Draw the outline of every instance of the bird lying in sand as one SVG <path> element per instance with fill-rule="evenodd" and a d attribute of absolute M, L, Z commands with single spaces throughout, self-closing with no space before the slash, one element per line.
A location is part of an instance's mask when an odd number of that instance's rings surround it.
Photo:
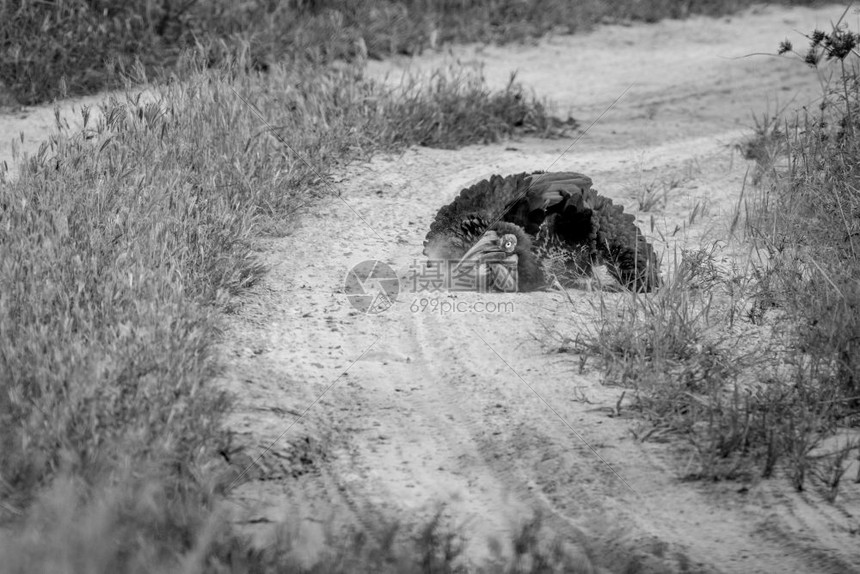
<path fill-rule="evenodd" d="M 470 265 L 476 268 L 480 283 L 489 291 L 529 291 L 544 288 L 556 277 L 564 287 L 590 273 L 595 266 L 604 265 L 621 286 L 636 291 L 650 291 L 660 286 L 659 265 L 652 245 L 647 242 L 634 222 L 634 216 L 623 212 L 623 208 L 592 189 L 592 179 L 576 172 L 543 173 L 535 172 L 503 176 L 495 175 L 461 191 L 455 200 L 438 211 L 424 242 L 424 254 L 432 261 L 456 261 L 455 269 Z"/>

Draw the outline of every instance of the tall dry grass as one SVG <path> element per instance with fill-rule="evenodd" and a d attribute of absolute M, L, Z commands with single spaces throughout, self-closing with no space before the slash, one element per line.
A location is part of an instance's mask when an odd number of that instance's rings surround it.
<path fill-rule="evenodd" d="M 809 35 L 809 46 L 797 58 L 811 66 L 829 65 L 837 73 L 824 90 L 819 108 L 795 117 L 765 115 L 756 121 L 754 137 L 740 146 L 747 158 L 756 162 L 750 187 L 743 190 L 722 243 L 747 253 L 727 266 L 713 243 L 665 255 L 674 262 L 664 289 L 652 295 L 632 294 L 596 307 L 599 328 L 585 331 L 572 347 L 580 353 L 595 353 L 603 359 L 608 381 L 632 389 L 627 406 L 640 412 L 646 422 L 637 434 L 641 441 L 676 435 L 689 445 L 681 475 L 691 478 L 728 479 L 785 476 L 796 489 L 817 488 L 833 501 L 851 461 L 860 453 L 858 406 L 860 402 L 860 174 L 860 89 L 857 47 L 860 37 L 840 23 L 829 32 L 815 31 Z M 778 53 L 793 53 L 792 46 L 784 42 Z"/>

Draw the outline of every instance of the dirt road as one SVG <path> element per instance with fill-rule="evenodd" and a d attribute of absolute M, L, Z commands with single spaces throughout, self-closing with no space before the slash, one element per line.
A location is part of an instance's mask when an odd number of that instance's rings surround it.
<path fill-rule="evenodd" d="M 672 251 L 649 227 L 652 215 L 658 230 L 682 229 L 673 239 L 691 247 L 726 235 L 726 215 L 736 203 L 748 165 L 732 147 L 750 129 L 752 113 L 811 103 L 821 93 L 815 72 L 796 61 L 742 55 L 773 51 L 785 36 L 802 45 L 799 33 L 826 26 L 842 13 L 837 6 L 813 10 L 767 8 L 729 19 L 604 27 L 591 34 L 547 39 L 534 46 L 470 47 L 408 61 L 371 63 L 368 74 L 394 77 L 405 67 L 429 70 L 452 58 L 483 63 L 488 82 L 499 88 L 516 69 L 519 80 L 590 128 L 581 140 L 520 140 L 450 152 L 421 148 L 349 168 L 335 183 L 345 201 L 334 199 L 310 209 L 290 237 L 261 241 L 261 255 L 272 269 L 263 284 L 244 298 L 227 331 L 223 349 L 230 366 L 222 381 L 238 398 L 230 423 L 252 455 L 264 453 L 232 495 L 238 519 L 265 540 L 281 520 L 304 518 L 293 534 L 310 560 L 322 543 L 325 530 L 346 523 L 370 526 L 397 519 L 407 525 L 424 523 L 445 502 L 444 519 L 468 533 L 467 558 L 476 563 L 492 555 L 488 540 L 497 539 L 505 547 L 514 528 L 539 510 L 544 517 L 544 532 L 568 541 L 566 550 L 597 571 L 618 571 L 633 554 L 644 571 L 785 572 L 847 572 L 860 570 L 860 492 L 850 483 L 834 506 L 814 494 L 799 496 L 781 479 L 747 485 L 682 482 L 684 462 L 673 456 L 672 446 L 634 440 L 635 419 L 611 415 L 623 389 L 604 386 L 593 360 L 580 372 L 578 358 L 550 353 L 543 341 L 544 326 L 591 321 L 598 294 L 590 291 L 550 292 L 505 295 L 437 294 L 438 301 L 464 303 L 459 313 L 417 308 L 425 295 L 409 293 L 409 265 L 422 259 L 422 240 L 436 211 L 465 186 L 491 174 L 543 169 L 580 171 L 592 177 L 598 190 L 637 214 L 636 192 L 648 183 L 677 179 L 665 205 L 637 216 L 661 252 Z M 386 261 L 404 278 L 397 304 L 381 314 L 367 315 L 352 309 L 343 291 L 344 278 L 353 264 L 370 259 Z M 706 206 L 705 217 L 687 224 L 694 205 Z M 476 312 L 474 303 L 495 303 L 497 312 Z"/>
<path fill-rule="evenodd" d="M 491 174 L 543 169 L 584 171 L 598 189 L 635 213 L 637 188 L 668 177 L 680 180 L 665 206 L 639 217 L 646 229 L 654 215 L 658 230 L 683 229 L 676 237 L 690 247 L 725 235 L 725 217 L 736 203 L 748 165 L 733 148 L 752 124 L 751 114 L 811 102 L 821 93 L 816 73 L 798 62 L 764 57 L 737 58 L 752 52 L 772 52 L 785 39 L 839 17 L 839 8 L 814 10 L 762 10 L 739 18 L 606 27 L 584 36 L 550 38 L 535 46 L 475 47 L 408 60 L 370 64 L 369 74 L 396 79 L 403 69 L 431 70 L 450 61 L 481 62 L 490 85 L 501 87 L 514 69 L 521 81 L 587 125 L 597 122 L 571 150 L 572 139 L 551 141 L 523 140 L 450 152 L 420 148 L 349 169 L 336 184 L 346 203 L 334 199 L 304 215 L 300 228 L 287 238 L 265 242 L 263 253 L 273 272 L 241 310 L 226 346 L 234 355 L 229 384 L 241 401 L 233 423 L 249 443 L 261 449 L 274 442 L 252 480 L 234 493 L 262 537 L 276 521 L 298 514 L 307 519 L 297 535 L 310 556 L 328 524 L 351 521 L 369 526 L 391 520 L 420 524 L 445 502 L 444 518 L 469 534 L 468 558 L 477 562 L 491 555 L 487 540 L 508 541 L 513 528 L 539 509 L 546 533 L 564 538 L 583 561 L 613 571 L 624 566 L 624 553 L 633 553 L 646 571 L 797 572 L 846 572 L 860 567 L 860 552 L 852 531 L 860 518 L 856 484 L 836 506 L 794 494 L 785 480 L 756 483 L 743 495 L 738 484 L 682 483 L 683 462 L 673 458 L 671 445 L 636 442 L 630 431 L 636 421 L 610 416 L 623 389 L 601 386 L 601 373 L 588 364 L 581 375 L 575 358 L 549 354 L 541 341 L 544 325 L 589 320 L 597 293 L 571 291 L 575 309 L 559 292 L 491 296 L 498 312 L 436 312 L 410 291 L 407 269 L 422 258 L 422 240 L 437 209 L 467 185 Z M 401 274 L 403 290 L 395 306 L 377 316 L 358 313 L 348 303 L 341 287 L 349 267 L 366 259 L 384 260 Z M 488 295 L 441 293 L 437 300 L 473 308 Z M 685 223 L 696 202 L 707 206 L 707 216 L 690 227 Z"/>

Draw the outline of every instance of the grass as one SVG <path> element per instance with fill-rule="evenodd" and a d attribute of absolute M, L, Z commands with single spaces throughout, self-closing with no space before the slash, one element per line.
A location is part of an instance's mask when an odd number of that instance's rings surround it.
<path fill-rule="evenodd" d="M 626 407 L 638 411 L 644 420 L 636 434 L 640 440 L 665 440 L 667 436 L 680 437 L 688 446 L 681 475 L 689 479 L 743 479 L 783 476 L 798 490 L 817 488 L 828 501 L 836 498 L 850 461 L 860 453 L 858 407 L 860 403 L 860 215 L 860 173 L 855 159 L 860 156 L 860 89 L 857 46 L 860 37 L 839 24 L 830 32 L 811 32 L 809 50 L 796 56 L 810 66 L 838 66 L 837 79 L 825 88 L 820 108 L 795 118 L 766 114 L 755 121 L 755 136 L 740 146 L 746 158 L 756 162 L 754 190 L 742 193 L 726 240 L 672 254 L 675 262 L 662 289 L 651 295 L 630 294 L 619 299 L 604 295 L 595 310 L 598 327 L 586 329 L 574 343 L 575 351 L 600 356 L 609 382 L 632 389 Z M 746 257 L 730 260 L 719 255 L 724 245 L 749 246 Z M 779 53 L 793 53 L 792 46 L 783 44 Z"/>
<path fill-rule="evenodd" d="M 799 491 L 808 486 L 808 480 L 825 469 L 834 478 L 847 467 L 847 458 L 860 444 L 849 439 L 832 450 L 822 449 L 825 439 L 853 419 L 847 396 L 832 378 L 839 368 L 818 351 L 797 357 L 789 327 L 796 316 L 762 319 L 758 305 L 759 287 L 751 268 L 726 268 L 717 261 L 714 245 L 685 252 L 661 290 L 653 295 L 602 296 L 595 311 L 598 326 L 586 330 L 575 344 L 575 351 L 598 356 L 605 368 L 607 383 L 632 389 L 624 406 L 639 413 L 643 422 L 633 433 L 638 440 L 665 440 L 669 437 L 681 438 L 681 478 L 714 480 L 768 478 L 782 472 Z"/>
<path fill-rule="evenodd" d="M 300 574 L 332 573 L 436 574 L 479 573 L 540 574 L 549 572 L 590 573 L 596 569 L 588 552 L 563 546 L 560 541 L 549 539 L 542 530 L 540 516 L 536 516 L 517 526 L 506 554 L 499 545 L 485 566 L 468 571 L 462 559 L 463 545 L 461 534 L 446 524 L 440 511 L 414 533 L 395 523 L 384 525 L 374 532 L 350 529 L 339 532 L 326 531 L 324 548 L 311 565 L 301 555 L 303 550 L 284 525 L 271 546 L 263 550 L 253 548 L 237 534 L 219 512 L 202 512 L 200 506 L 192 504 L 176 509 L 159 503 L 163 493 L 149 483 L 126 484 L 103 491 L 98 503 L 82 503 L 78 485 L 63 479 L 43 493 L 23 528 L 13 537 L 0 541 L 0 547 L 6 559 L 4 572 L 50 573 L 64 571 L 96 573 L 101 572 L 288 572 Z M 177 539 L 176 544 L 152 544 L 154 537 Z M 633 557 L 624 563 L 628 571 L 636 571 L 637 559 Z"/>
<path fill-rule="evenodd" d="M 550 123 L 543 105 L 512 82 L 504 91 L 490 92 L 476 73 L 446 69 L 424 82 L 411 81 L 394 89 L 363 79 L 359 67 L 320 68 L 308 63 L 273 66 L 260 75 L 242 58 L 214 69 L 189 54 L 180 75 L 149 83 L 147 93 L 109 99 L 98 114 L 83 109 L 81 131 L 71 130 L 58 118 L 58 131 L 21 169 L 17 179 L 0 181 L 0 437 L 1 549 L 13 571 L 148 571 L 255 570 L 287 556 L 287 545 L 260 556 L 219 516 L 219 502 L 231 474 L 218 452 L 230 450 L 231 436 L 220 424 L 230 400 L 210 383 L 220 366 L 213 350 L 225 312 L 230 314 L 232 298 L 258 281 L 266 271 L 253 254 L 253 240 L 260 234 L 287 231 L 303 205 L 330 191 L 325 179 L 333 169 L 371 154 L 417 144 L 455 147 L 533 130 L 546 134 Z M 143 65 L 129 69 L 140 82 L 147 82 Z"/>
<path fill-rule="evenodd" d="M 793 336 L 798 348 L 823 362 L 821 376 L 830 378 L 829 383 L 849 397 L 860 395 L 860 363 L 857 359 L 860 339 L 860 291 L 856 279 L 860 274 L 858 227 L 860 223 L 860 198 L 856 160 L 860 147 L 857 128 L 858 86 L 857 35 L 840 26 L 829 33 L 814 31 L 810 37 L 810 48 L 805 57 L 806 62 L 821 66 L 826 58 L 840 68 L 838 78 L 825 92 L 818 112 L 810 112 L 790 123 L 781 137 L 786 166 L 777 172 L 755 203 L 748 225 L 750 234 L 764 255 L 760 271 L 772 287 L 767 294 L 796 327 Z"/>
<path fill-rule="evenodd" d="M 663 0 L 644 2 L 637 0 L 536 1 L 502 0 L 296 0 L 233 2 L 226 0 L 98 0 L 59 0 L 55 1 L 15 0 L 0 3 L 0 74 L 8 90 L 22 104 L 32 104 L 61 96 L 83 94 L 122 85 L 122 71 L 139 61 L 150 75 L 166 66 L 171 69 L 189 47 L 203 48 L 212 64 L 229 59 L 241 46 L 248 46 L 247 67 L 264 71 L 277 62 L 296 58 L 320 62 L 416 53 L 452 42 L 497 42 L 526 41 L 550 33 L 577 33 L 604 22 L 655 21 L 665 18 L 680 18 L 695 14 L 722 15 L 751 5 L 750 0 Z"/>
<path fill-rule="evenodd" d="M 387 119 L 379 137 L 389 145 L 421 145 L 451 149 L 466 144 L 489 143 L 517 133 L 527 133 L 549 138 L 577 125 L 572 118 L 562 121 L 549 116 L 544 104 L 527 95 L 513 74 L 504 91 L 490 93 L 481 74 L 455 67 L 447 70 L 438 70 L 431 75 L 428 84 L 415 78 L 407 79 L 396 98 L 389 99 L 382 113 Z"/>
<path fill-rule="evenodd" d="M 639 212 L 650 212 L 665 206 L 667 204 L 670 194 L 684 185 L 690 178 L 685 176 L 677 175 L 673 176 L 651 181 L 646 183 L 641 183 L 637 188 L 636 200 Z"/>

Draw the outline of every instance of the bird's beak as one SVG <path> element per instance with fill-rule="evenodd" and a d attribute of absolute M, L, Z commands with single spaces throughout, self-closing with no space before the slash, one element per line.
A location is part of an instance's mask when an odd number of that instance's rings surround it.
<path fill-rule="evenodd" d="M 488 262 L 502 260 L 509 256 L 500 245 L 500 239 L 496 231 L 489 231 L 484 234 L 462 258 L 458 264 L 458 267 L 467 262 L 483 263 Z"/>
<path fill-rule="evenodd" d="M 516 254 L 507 253 L 500 244 L 500 239 L 496 231 L 491 230 L 485 233 L 473 247 L 463 256 L 454 269 L 455 272 L 460 271 L 462 267 L 474 266 L 477 271 L 478 284 L 479 290 L 485 290 L 491 287 L 503 292 L 516 291 L 517 287 L 517 263 L 518 259 Z"/>

